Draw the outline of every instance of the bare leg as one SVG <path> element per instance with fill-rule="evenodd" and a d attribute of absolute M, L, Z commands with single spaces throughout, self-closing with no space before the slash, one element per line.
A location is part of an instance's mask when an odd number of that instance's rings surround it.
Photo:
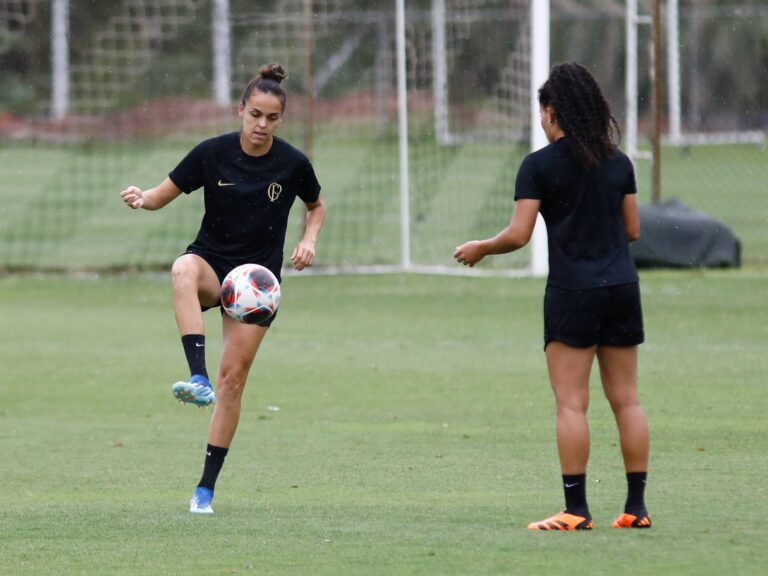
<path fill-rule="evenodd" d="M 555 341 L 548 344 L 546 350 L 547 363 L 551 384 L 556 398 L 557 412 L 557 442 L 561 467 L 566 507 L 564 511 L 538 522 L 533 522 L 528 525 L 528 530 L 590 530 L 593 526 L 587 505 L 585 478 L 589 454 L 589 430 L 586 416 L 589 402 L 589 378 L 596 347 L 584 348 L 576 348 Z"/>
<path fill-rule="evenodd" d="M 562 473 L 566 475 L 585 474 L 589 455 L 589 430 L 586 416 L 589 402 L 589 377 L 596 347 L 584 348 L 574 348 L 557 341 L 548 343 L 546 351 L 548 370 L 551 383 L 556 398 L 557 410 L 557 441 Z"/>
<path fill-rule="evenodd" d="M 637 390 L 637 346 L 629 347 L 618 347 L 600 346 L 597 351 L 597 355 L 604 391 L 614 413 L 619 433 L 622 453 L 627 472 L 647 471 L 649 455 L 649 436 L 646 418 L 639 402 Z"/>
<path fill-rule="evenodd" d="M 224 342 L 222 355 L 216 379 L 216 387 L 217 401 L 209 428 L 208 443 L 223 448 L 228 448 L 232 442 L 239 420 L 242 395 L 249 371 L 261 343 L 268 329 L 257 325 L 240 324 L 227 316 L 223 316 L 223 334 Z"/>
<path fill-rule="evenodd" d="M 182 336 L 189 334 L 204 334 L 204 323 L 201 308 L 201 304 L 208 307 L 214 306 L 218 303 L 220 295 L 220 286 L 217 276 L 208 263 L 198 256 L 191 254 L 184 254 L 175 261 L 171 269 L 174 307 L 177 325 Z"/>

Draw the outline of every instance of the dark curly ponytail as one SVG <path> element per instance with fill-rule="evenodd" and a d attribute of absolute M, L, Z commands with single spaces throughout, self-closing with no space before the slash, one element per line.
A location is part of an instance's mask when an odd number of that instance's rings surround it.
<path fill-rule="evenodd" d="M 620 128 L 611 113 L 610 106 L 594 78 L 587 69 L 576 63 L 565 63 L 553 66 L 548 79 L 539 90 L 539 102 L 542 107 L 552 106 L 559 126 L 567 136 L 579 161 L 586 167 L 594 167 L 603 159 L 616 151 L 614 136 L 620 137 Z"/>

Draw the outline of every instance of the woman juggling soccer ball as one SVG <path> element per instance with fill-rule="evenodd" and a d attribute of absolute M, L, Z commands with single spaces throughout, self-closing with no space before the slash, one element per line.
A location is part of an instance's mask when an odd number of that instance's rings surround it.
<path fill-rule="evenodd" d="M 456 249 L 453 256 L 461 263 L 472 267 L 487 255 L 507 253 L 523 247 L 530 240 L 538 213 L 544 218 L 548 235 L 549 271 L 544 300 L 544 345 L 549 377 L 556 401 L 557 415 L 556 435 L 565 497 L 564 511 L 527 526 L 532 530 L 589 530 L 594 526 L 586 499 L 586 473 L 590 446 L 587 413 L 589 398 L 589 378 L 593 362 L 597 358 L 603 389 L 616 419 L 628 485 L 628 494 L 623 512 L 612 524 L 617 528 L 648 528 L 652 524 L 644 502 L 649 452 L 648 423 L 638 400 L 637 383 L 638 345 L 645 341 L 638 276 L 628 245 L 640 235 L 634 167 L 628 157 L 619 151 L 612 137 L 619 129 L 597 82 L 583 66 L 570 63 L 556 65 L 539 91 L 541 123 L 550 145 L 528 155 L 520 166 L 515 185 L 516 206 L 510 224 L 493 238 L 465 243 Z"/>
<path fill-rule="evenodd" d="M 287 75 L 279 64 L 263 66 L 244 89 L 239 107 L 241 130 L 206 140 L 194 147 L 161 184 L 145 191 L 131 185 L 120 193 L 125 204 L 134 209 L 159 210 L 181 195 L 203 188 L 205 210 L 197 237 L 173 263 L 171 272 L 175 315 L 191 377 L 172 385 L 172 392 L 177 400 L 202 407 L 215 404 L 210 424 L 203 474 L 191 500 L 190 512 L 210 515 L 215 484 L 238 425 L 243 390 L 254 358 L 274 316 L 259 324 L 240 323 L 222 313 L 223 347 L 214 387 L 206 370 L 203 310 L 220 306 L 221 283 L 229 271 L 245 263 L 259 264 L 270 269 L 279 280 L 289 211 L 297 196 L 305 203 L 308 211 L 303 237 L 293 250 L 289 260 L 297 271 L 313 264 L 316 253 L 316 242 L 325 217 L 325 208 L 313 167 L 305 155 L 274 134 L 282 120 L 286 104 L 286 93 L 280 83 Z"/>

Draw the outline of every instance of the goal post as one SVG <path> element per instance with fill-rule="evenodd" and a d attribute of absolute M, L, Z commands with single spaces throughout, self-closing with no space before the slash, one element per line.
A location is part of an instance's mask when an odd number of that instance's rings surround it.
<path fill-rule="evenodd" d="M 435 133 L 439 143 L 444 146 L 452 143 L 450 135 L 448 104 L 447 51 L 446 41 L 445 0 L 432 0 L 432 8 L 431 12 L 433 33 L 432 38 L 433 80 Z"/>
<path fill-rule="evenodd" d="M 398 125 L 399 174 L 401 243 L 401 267 L 406 271 L 411 268 L 411 236 L 409 160 L 408 125 L 407 83 L 406 72 L 406 27 L 405 0 L 395 0 L 396 8 L 396 42 L 397 56 L 396 61 L 397 81 Z"/>
<path fill-rule="evenodd" d="M 230 76 L 232 52 L 229 19 L 230 9 L 228 0 L 214 0 L 212 7 L 212 35 L 213 93 L 216 104 L 223 107 L 231 104 L 231 80 Z"/>
<path fill-rule="evenodd" d="M 40 237 L 6 244 L 0 265 L 76 268 L 164 267 L 199 220 L 198 195 L 142 222 L 144 251 L 126 253 L 100 225 L 108 208 L 102 192 L 130 182 L 145 187 L 203 138 L 238 128 L 231 106 L 235 91 L 253 76 L 255 65 L 278 60 L 291 72 L 284 85 L 292 97 L 279 135 L 303 149 L 301 136 L 313 126 L 312 160 L 326 195 L 330 212 L 316 269 L 332 272 L 400 271 L 474 275 L 525 276 L 546 274 L 546 239 L 539 227 L 528 247 L 489 259 L 471 270 L 456 264 L 451 252 L 463 241 L 491 236 L 507 223 L 514 210 L 514 180 L 525 154 L 543 145 L 535 100 L 549 67 L 549 0 L 398 0 L 382 3 L 362 3 L 357 0 L 283 0 L 266 8 L 223 0 L 124 0 L 104 4 L 103 13 L 89 14 L 85 0 L 50 0 L 50 26 L 35 26 L 49 35 L 51 95 L 40 106 L 46 115 L 18 129 L 33 150 L 42 146 L 59 160 L 48 163 L 52 181 L 60 182 L 71 199 L 99 198 L 75 218 L 58 207 L 64 196 L 48 197 L 43 184 L 29 188 L 40 194 L 39 207 L 13 226 L 12 234 Z M 55 254 L 48 248 L 56 233 L 79 240 L 98 236 L 98 258 L 84 244 L 73 249 L 65 242 Z M 33 14 L 13 16 L 17 3 L 0 8 L 17 37 Z M 312 6 L 313 63 L 305 58 L 307 6 Z M 299 235 L 304 221 L 298 208 L 289 218 L 288 239 Z M 307 86 L 311 86 L 314 119 L 307 112 Z M 68 20 L 79 25 L 76 37 L 67 34 Z"/>
<path fill-rule="evenodd" d="M 662 25 L 664 29 L 665 49 L 660 55 L 666 67 L 666 106 L 667 131 L 662 135 L 662 143 L 680 147 L 735 144 L 753 144 L 765 147 L 766 137 L 765 132 L 761 130 L 720 129 L 703 130 L 694 123 L 686 128 L 684 113 L 684 88 L 683 77 L 688 70 L 688 75 L 697 74 L 698 62 L 690 62 L 692 52 L 701 40 L 694 37 L 686 39 L 694 47 L 684 51 L 686 45 L 680 38 L 681 18 L 695 19 L 697 10 L 705 10 L 703 6 L 688 6 L 687 14 L 681 14 L 679 0 L 666 0 Z M 639 149 L 638 110 L 639 93 L 638 80 L 641 75 L 638 62 L 639 45 L 641 41 L 639 33 L 640 27 L 652 25 L 652 15 L 643 12 L 640 8 L 648 8 L 648 3 L 635 0 L 627 0 L 625 12 L 626 24 L 625 99 L 626 110 L 625 139 L 628 155 L 635 160 L 647 160 L 651 158 L 650 153 Z M 688 101 L 692 98 L 689 88 Z"/>
<path fill-rule="evenodd" d="M 51 32 L 52 56 L 51 60 L 52 80 L 51 115 L 57 119 L 63 118 L 68 114 L 70 93 L 69 80 L 70 75 L 69 66 L 69 0 L 53 0 L 51 8 Z"/>
<path fill-rule="evenodd" d="M 667 0 L 666 12 L 667 76 L 669 127 L 669 141 L 676 146 L 681 140 L 681 99 L 680 76 L 680 51 L 679 28 L 679 0 Z"/>
<path fill-rule="evenodd" d="M 414 221 L 400 223 L 414 252 L 403 255 L 402 265 L 412 270 L 453 274 L 455 266 L 439 262 L 438 255 L 430 255 L 426 263 L 419 234 L 421 230 L 449 236 L 447 220 L 460 217 L 443 208 L 434 210 L 443 217 L 422 216 L 419 209 L 423 186 L 440 187 L 440 191 L 432 194 L 442 202 L 452 202 L 461 212 L 461 205 L 476 192 L 492 195 L 494 203 L 483 201 L 493 214 L 474 218 L 486 221 L 480 229 L 469 230 L 464 221 L 453 229 L 453 241 L 495 233 L 505 223 L 497 216 L 513 212 L 514 177 L 524 154 L 547 145 L 539 124 L 537 91 L 549 74 L 550 0 L 532 0 L 514 3 L 503 0 L 431 0 L 428 10 L 418 11 L 414 3 L 404 2 L 409 18 L 407 41 L 398 56 L 408 62 L 408 107 L 413 108 L 413 119 L 407 123 L 408 135 L 400 134 L 403 147 L 410 145 L 411 170 L 400 176 L 408 179 L 401 205 L 416 206 L 411 212 Z M 529 247 L 512 258 L 508 256 L 490 259 L 477 269 L 462 269 L 468 274 L 545 276 L 548 270 L 546 232 L 540 219 Z M 428 92 L 431 103 L 430 126 L 425 125 L 420 97 Z M 419 178 L 433 164 L 443 166 L 432 177 L 438 184 Z M 492 43 L 495 50 L 478 56 L 478 48 Z M 428 133 L 435 145 L 431 149 L 423 139 Z M 489 72 L 474 76 L 481 65 Z M 437 230 L 442 221 L 447 229 Z"/>
<path fill-rule="evenodd" d="M 546 137 L 539 127 L 539 112 L 538 89 L 546 80 L 549 74 L 550 62 L 550 0 L 531 0 L 531 107 L 530 111 L 531 141 L 531 150 L 537 150 L 547 145 Z M 547 233 L 543 219 L 539 213 L 532 238 L 531 263 L 531 272 L 533 276 L 538 277 L 547 276 L 549 267 L 548 262 Z"/>

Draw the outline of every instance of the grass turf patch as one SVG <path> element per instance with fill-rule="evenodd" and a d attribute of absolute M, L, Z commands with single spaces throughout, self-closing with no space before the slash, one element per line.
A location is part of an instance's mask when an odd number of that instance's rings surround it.
<path fill-rule="evenodd" d="M 358 277 L 285 277 L 281 313 L 260 351 L 245 393 L 241 425 L 217 486 L 213 518 L 191 517 L 187 502 L 201 472 L 209 413 L 174 403 L 168 388 L 187 372 L 172 313 L 170 285 L 166 275 L 70 277 L 27 275 L 0 278 L 0 366 L 0 444 L 5 464 L 0 480 L 0 572 L 7 574 L 500 574 L 532 573 L 615 574 L 634 568 L 666 574 L 760 574 L 767 559 L 762 524 L 768 502 L 764 381 L 768 366 L 763 350 L 768 342 L 764 271 L 748 269 L 729 272 L 643 272 L 641 281 L 648 336 L 640 355 L 640 394 L 650 422 L 652 450 L 648 503 L 655 524 L 651 531 L 616 531 L 609 526 L 623 504 L 625 484 L 613 418 L 593 374 L 591 417 L 592 443 L 588 493 L 597 528 L 590 534 L 529 534 L 526 524 L 555 512 L 563 505 L 554 435 L 554 405 L 541 348 L 542 280 L 476 279 L 401 275 Z M 215 372 L 220 346 L 220 325 L 216 311 L 207 313 L 209 368 Z"/>

